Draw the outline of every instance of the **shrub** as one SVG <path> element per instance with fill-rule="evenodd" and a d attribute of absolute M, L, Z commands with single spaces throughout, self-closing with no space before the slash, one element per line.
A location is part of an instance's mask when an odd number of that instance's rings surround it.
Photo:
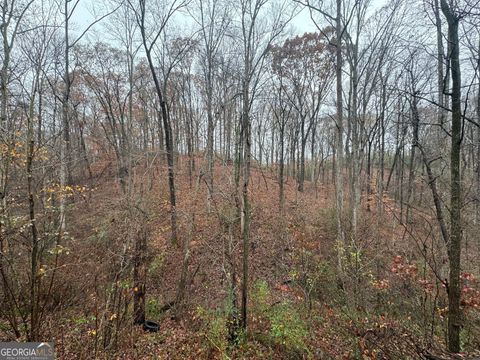
<path fill-rule="evenodd" d="M 228 352 L 228 329 L 227 324 L 228 316 L 228 312 L 223 309 L 207 310 L 202 307 L 197 307 L 197 317 L 201 319 L 204 327 L 201 331 L 207 340 L 208 342 L 208 347 L 212 350 L 218 351 L 223 359 L 229 359 Z"/>
<path fill-rule="evenodd" d="M 283 302 L 272 307 L 268 313 L 268 317 L 271 323 L 270 334 L 275 343 L 285 346 L 289 350 L 304 352 L 308 350 L 305 344 L 305 339 L 308 335 L 308 331 L 305 323 L 301 318 L 299 314 L 293 306 L 287 302 Z"/>
<path fill-rule="evenodd" d="M 254 284 L 251 294 L 251 300 L 253 304 L 252 311 L 256 316 L 265 320 L 269 323 L 268 337 L 267 342 L 284 347 L 289 352 L 307 352 L 308 350 L 305 343 L 305 339 L 308 335 L 308 330 L 305 322 L 301 317 L 299 313 L 292 304 L 286 301 L 272 305 L 267 304 L 270 293 L 267 282 L 261 279 Z"/>

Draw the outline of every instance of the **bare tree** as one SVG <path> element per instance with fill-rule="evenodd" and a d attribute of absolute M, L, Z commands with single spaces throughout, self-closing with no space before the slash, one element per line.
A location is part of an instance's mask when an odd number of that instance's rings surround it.
<path fill-rule="evenodd" d="M 447 0 L 441 0 L 441 8 L 448 24 L 448 61 L 452 83 L 451 97 L 452 111 L 452 117 L 450 171 L 451 171 L 450 198 L 450 234 L 448 250 L 450 271 L 448 289 L 449 308 L 448 317 L 448 347 L 451 352 L 460 352 L 461 313 L 460 306 L 460 283 L 462 227 L 461 222 L 462 192 L 460 169 L 460 163 L 462 136 L 461 82 L 460 57 L 460 48 L 458 32 L 459 27 L 459 23 L 462 17 L 461 11 L 455 8 L 453 2 L 448 3 Z"/>
<path fill-rule="evenodd" d="M 305 157 L 307 141 L 314 132 L 321 107 L 328 92 L 333 76 L 333 55 L 334 49 L 328 42 L 328 34 L 333 29 L 325 29 L 319 34 L 307 33 L 300 37 L 286 40 L 282 47 L 274 47 L 273 52 L 273 62 L 274 70 L 278 72 L 279 68 L 283 68 L 282 73 L 285 79 L 284 88 L 284 94 L 292 104 L 298 116 L 300 135 L 300 152 L 298 182 L 298 189 L 301 193 L 304 189 L 305 173 Z"/>
<path fill-rule="evenodd" d="M 282 33 L 291 18 L 286 2 L 275 4 L 270 3 L 266 0 L 241 0 L 239 4 L 240 28 L 240 38 L 242 49 L 243 64 L 241 89 L 242 99 L 240 142 L 241 143 L 243 164 L 242 175 L 243 175 L 241 213 L 241 229 L 243 241 L 243 266 L 241 305 L 241 324 L 243 329 L 247 330 L 248 282 L 248 258 L 249 254 L 251 210 L 249 191 L 251 160 L 251 111 L 260 83 L 262 71 L 266 65 L 266 56 L 271 45 Z M 267 4 L 271 5 L 272 17 L 270 23 L 262 24 L 261 14 L 268 9 Z"/>
<path fill-rule="evenodd" d="M 214 79 L 218 66 L 217 62 L 222 43 L 231 21 L 229 15 L 229 3 L 217 0 L 209 0 L 207 1 L 198 1 L 198 8 L 199 14 L 196 21 L 200 27 L 201 39 L 201 57 L 202 69 L 205 87 L 206 106 L 207 118 L 207 134 L 206 155 L 207 161 L 206 178 L 209 183 L 208 189 L 209 197 L 213 195 L 209 192 L 214 190 L 213 181 L 214 155 L 214 137 L 215 123 L 214 112 L 219 112 L 214 107 L 214 87 L 215 83 Z"/>
<path fill-rule="evenodd" d="M 164 97 L 164 86 L 161 85 L 157 70 L 152 53 L 160 37 L 164 35 L 165 29 L 169 21 L 175 13 L 186 5 L 188 1 L 184 0 L 173 1 L 163 8 L 163 12 L 155 15 L 153 20 L 149 16 L 150 13 L 154 14 L 155 11 L 150 12 L 150 7 L 147 10 L 147 0 L 139 0 L 137 1 L 129 0 L 129 3 L 133 10 L 138 24 L 144 49 L 155 87 L 161 109 L 161 114 L 165 136 L 165 143 L 168 167 L 168 176 L 170 196 L 171 228 L 171 239 L 172 243 L 177 243 L 177 227 L 176 204 L 175 186 L 174 163 L 172 128 L 167 107 L 166 101 Z M 155 30 L 151 29 L 154 22 Z"/>

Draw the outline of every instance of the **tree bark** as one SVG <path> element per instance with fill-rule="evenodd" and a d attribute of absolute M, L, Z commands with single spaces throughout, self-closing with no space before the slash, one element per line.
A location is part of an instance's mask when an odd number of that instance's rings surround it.
<path fill-rule="evenodd" d="M 337 246 L 338 247 L 337 264 L 340 278 L 343 278 L 343 259 L 345 240 L 343 225 L 343 138 L 343 100 L 342 67 L 343 63 L 342 54 L 342 35 L 343 31 L 342 20 L 342 0 L 337 0 L 336 19 L 336 106 L 337 110 L 335 140 L 336 145 L 335 160 L 335 181 L 336 203 Z"/>
<path fill-rule="evenodd" d="M 137 231 L 135 242 L 134 270 L 133 277 L 134 292 L 133 296 L 134 305 L 134 324 L 141 325 L 145 322 L 145 303 L 146 287 L 147 267 L 146 263 L 147 245 L 147 235 L 143 228 Z"/>
<path fill-rule="evenodd" d="M 154 82 L 156 91 L 160 105 L 163 124 L 163 128 L 165 136 L 165 142 L 168 170 L 168 177 L 170 200 L 171 232 L 171 240 L 172 244 L 177 244 L 177 227 L 176 204 L 175 182 L 174 167 L 173 141 L 171 124 L 169 119 L 167 105 L 163 96 L 162 88 L 158 78 L 151 54 L 152 45 L 147 45 L 147 38 L 145 26 L 145 14 L 146 16 L 145 2 L 141 1 L 140 17 L 140 21 L 139 25 L 143 44 L 149 66 Z"/>
<path fill-rule="evenodd" d="M 450 242 L 448 248 L 448 252 L 450 268 L 448 292 L 449 305 L 448 308 L 448 347 L 450 351 L 455 353 L 460 351 L 460 333 L 462 324 L 460 304 L 460 281 L 462 228 L 461 221 L 462 194 L 460 170 L 460 159 L 461 153 L 462 131 L 461 96 L 461 76 L 459 56 L 459 38 L 458 34 L 459 22 L 459 17 L 449 5 L 446 0 L 441 0 L 441 9 L 448 22 L 448 32 L 449 50 L 448 59 L 450 64 L 452 85 L 451 95 L 452 113 L 451 141 L 450 174 L 451 179 L 450 190 Z"/>

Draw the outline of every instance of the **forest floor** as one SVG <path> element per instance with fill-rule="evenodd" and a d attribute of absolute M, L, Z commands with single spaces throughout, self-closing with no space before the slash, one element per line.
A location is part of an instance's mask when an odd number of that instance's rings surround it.
<path fill-rule="evenodd" d="M 434 352 L 441 360 L 444 343 L 444 318 L 433 315 L 431 321 L 429 304 L 435 301 L 433 309 L 441 308 L 442 288 L 430 293 L 424 289 L 420 272 L 413 269 L 419 244 L 409 239 L 408 232 L 398 221 L 393 200 L 384 197 L 385 214 L 379 219 L 376 212 L 377 200 L 374 196 L 362 198 L 362 216 L 359 224 L 356 247 L 345 249 L 351 265 L 344 272 L 345 284 L 338 282 L 336 239 L 333 185 L 306 181 L 304 192 L 297 192 L 295 181 L 290 178 L 286 182 L 284 212 L 279 211 L 278 182 L 272 170 L 253 168 L 250 189 L 252 205 L 251 242 L 249 257 L 249 332 L 234 345 L 229 342 L 226 332 L 230 307 L 228 284 L 232 269 L 226 255 L 229 233 L 225 225 L 235 220 L 236 213 L 232 166 L 216 164 L 213 198 L 208 202 L 205 182 L 194 174 L 191 183 L 185 164 L 179 164 L 177 175 L 177 211 L 179 222 L 179 246 L 170 243 L 170 219 L 165 167 L 153 166 L 146 178 L 147 169 L 135 169 L 136 200 L 149 215 L 147 220 L 149 256 L 146 299 L 147 319 L 160 322 L 160 331 L 151 334 L 131 324 L 131 272 L 120 272 L 127 251 L 121 246 L 131 246 L 128 229 L 137 225 L 126 219 L 126 213 L 112 169 L 95 169 L 99 175 L 91 192 L 71 205 L 68 216 L 70 237 L 66 243 L 68 250 L 63 259 L 63 270 L 58 277 L 57 306 L 46 327 L 46 336 L 54 339 L 59 358 L 180 359 L 421 359 Z M 186 302 L 180 314 L 162 307 L 175 300 L 183 259 L 182 244 L 189 239 L 190 255 Z M 242 248 L 237 224 L 231 232 L 233 268 L 236 273 L 236 286 L 240 289 Z M 105 323 L 110 323 L 109 342 L 105 345 Z M 114 312 L 109 305 L 118 299 L 118 306 Z M 112 283 L 117 285 L 112 296 Z"/>

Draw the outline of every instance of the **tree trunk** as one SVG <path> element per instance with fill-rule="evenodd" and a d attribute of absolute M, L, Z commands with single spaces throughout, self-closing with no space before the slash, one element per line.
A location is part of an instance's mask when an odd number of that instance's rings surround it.
<path fill-rule="evenodd" d="M 418 112 L 416 91 L 417 90 L 413 89 L 412 104 L 412 141 L 410 153 L 409 166 L 409 172 L 407 194 L 406 224 L 412 222 L 411 208 L 412 194 L 414 191 L 415 172 L 416 164 L 416 149 L 418 145 L 419 116 Z"/>
<path fill-rule="evenodd" d="M 134 290 L 133 298 L 134 304 L 134 324 L 140 325 L 145 322 L 145 304 L 146 286 L 147 266 L 146 262 L 147 246 L 147 235 L 143 228 L 139 229 L 136 236 L 135 247 L 134 268 L 133 280 Z"/>
<path fill-rule="evenodd" d="M 213 104 L 212 106 L 213 100 L 212 68 L 211 59 L 212 54 L 208 53 L 207 55 L 208 59 L 208 64 L 206 84 L 207 108 L 207 171 L 208 193 L 208 197 L 207 201 L 209 204 L 212 195 L 213 187 L 214 154 L 214 127 Z"/>
<path fill-rule="evenodd" d="M 246 332 L 247 326 L 248 285 L 248 262 L 250 235 L 250 206 L 248 190 L 250 177 L 251 153 L 251 126 L 249 116 L 250 99 L 249 88 L 249 83 L 245 80 L 243 91 L 242 128 L 244 149 L 243 164 L 242 214 L 242 218 L 243 258 L 242 263 L 243 270 L 242 287 L 241 320 L 242 327 Z"/>
<path fill-rule="evenodd" d="M 280 132 L 279 137 L 280 144 L 279 159 L 279 200 L 280 210 L 283 214 L 285 198 L 284 191 L 284 134 L 285 126 L 283 118 L 281 121 L 279 132 Z"/>
<path fill-rule="evenodd" d="M 173 142 L 171 125 L 168 113 L 167 105 L 163 96 L 162 88 L 158 78 L 151 54 L 152 47 L 147 45 L 147 39 L 144 26 L 145 8 L 143 3 L 143 7 L 141 10 L 141 23 L 140 29 L 144 48 L 149 66 L 154 82 L 156 91 L 160 105 L 164 131 L 165 135 L 165 142 L 168 170 L 168 178 L 170 198 L 171 234 L 171 240 L 172 244 L 177 244 L 177 227 L 176 204 L 175 184 L 174 163 Z"/>
<path fill-rule="evenodd" d="M 450 351 L 455 353 L 460 351 L 460 332 L 461 328 L 460 289 L 461 246 L 462 234 L 461 217 L 462 195 L 460 169 L 460 162 L 462 135 L 461 90 L 461 77 L 459 55 L 459 40 L 458 35 L 459 17 L 449 5 L 446 0 L 441 0 L 441 5 L 442 11 L 447 20 L 448 24 L 449 58 L 451 72 L 452 86 L 451 96 L 452 112 L 451 145 L 450 171 L 451 181 L 450 188 L 451 192 L 450 197 L 450 243 L 448 249 L 449 262 L 450 268 L 448 292 L 449 305 L 448 308 L 448 347 Z"/>
<path fill-rule="evenodd" d="M 30 286 L 30 332 L 28 338 L 29 341 L 39 341 L 39 312 L 40 310 L 38 305 L 39 294 L 38 294 L 40 278 L 39 273 L 39 258 L 41 249 L 39 247 L 39 239 L 35 216 L 35 197 L 33 183 L 33 162 L 35 150 L 34 132 L 33 125 L 34 112 L 35 94 L 36 88 L 31 96 L 28 118 L 27 139 L 27 161 L 26 165 L 27 177 L 27 187 L 29 210 L 29 223 L 31 234 L 31 263 Z"/>
<path fill-rule="evenodd" d="M 385 163 L 384 158 L 385 160 L 385 121 L 386 99 L 386 80 L 382 85 L 382 106 L 380 120 L 380 161 L 379 159 L 380 175 L 378 181 L 378 193 L 379 201 L 378 212 L 381 217 L 383 215 L 384 207 L 383 199 L 384 195 L 384 183 Z"/>
<path fill-rule="evenodd" d="M 476 161 L 477 165 L 476 170 L 476 181 L 477 187 L 476 185 L 477 190 L 476 197 L 476 204 L 475 223 L 478 225 L 480 222 L 480 125 L 477 128 L 477 137 L 476 142 L 477 150 Z M 477 54 L 478 58 L 477 69 L 477 73 L 479 84 L 477 91 L 477 100 L 476 109 L 477 119 L 477 123 L 480 124 L 480 38 L 477 51 L 478 50 Z"/>
<path fill-rule="evenodd" d="M 343 31 L 342 20 L 342 0 L 337 0 L 336 19 L 336 105 L 337 113 L 336 124 L 335 141 L 336 145 L 335 160 L 335 181 L 336 203 L 337 246 L 338 247 L 337 264 L 340 280 L 343 278 L 343 256 L 345 243 L 345 239 L 343 225 L 343 101 L 342 72 L 342 66 L 343 62 L 342 55 L 342 35 Z"/>
<path fill-rule="evenodd" d="M 351 103 L 349 115 L 352 139 L 351 144 L 351 150 L 349 168 L 351 171 L 351 176 L 350 180 L 351 188 L 350 204 L 351 208 L 352 239 L 354 243 L 356 240 L 358 217 L 360 198 L 359 178 L 360 176 L 360 144 L 359 125 L 357 113 L 358 93 L 358 76 L 357 71 L 358 63 L 357 65 L 358 51 L 357 46 L 358 40 L 353 46 L 352 62 L 351 67 L 352 76 L 351 77 Z"/>
<path fill-rule="evenodd" d="M 301 121 L 301 125 L 300 142 L 301 140 L 300 149 L 299 169 L 298 176 L 298 191 L 302 192 L 304 191 L 305 169 L 305 161 L 306 139 L 307 141 L 305 134 L 305 120 L 303 117 Z"/>

